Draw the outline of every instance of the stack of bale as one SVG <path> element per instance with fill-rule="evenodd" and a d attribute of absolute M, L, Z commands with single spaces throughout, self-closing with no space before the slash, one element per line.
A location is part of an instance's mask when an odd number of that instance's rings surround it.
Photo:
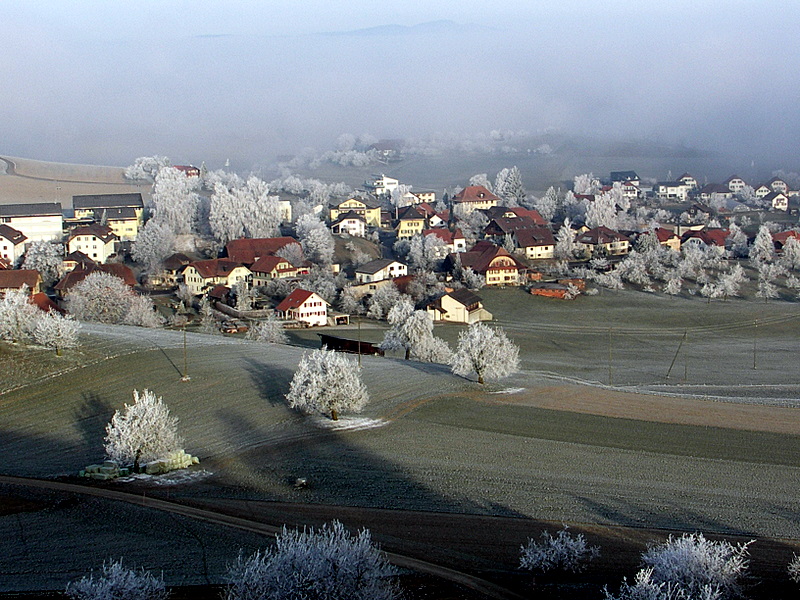
<path fill-rule="evenodd" d="M 174 470 L 183 469 L 195 464 L 199 464 L 199 459 L 187 453 L 183 450 L 178 450 L 167 455 L 167 457 L 146 463 L 144 470 L 146 474 L 162 474 Z"/>
<path fill-rule="evenodd" d="M 107 480 L 114 479 L 121 476 L 126 476 L 130 474 L 130 470 L 124 467 L 120 467 L 115 461 L 106 461 L 101 464 L 88 465 L 85 469 L 79 472 L 79 476 L 99 480 Z"/>

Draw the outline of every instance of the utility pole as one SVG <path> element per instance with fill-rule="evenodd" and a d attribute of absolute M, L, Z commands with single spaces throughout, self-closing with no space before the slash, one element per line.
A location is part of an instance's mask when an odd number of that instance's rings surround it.
<path fill-rule="evenodd" d="M 188 375 L 188 367 L 187 348 L 186 327 L 184 323 L 183 330 L 183 374 L 181 380 L 182 382 L 186 382 L 190 380 L 190 378 Z"/>
<path fill-rule="evenodd" d="M 612 336 L 613 328 L 610 326 L 608 334 L 608 376 L 609 386 L 613 385 L 612 374 L 612 364 L 613 360 L 612 351 Z"/>
<path fill-rule="evenodd" d="M 361 322 L 360 315 L 357 315 L 358 335 L 358 366 L 360 369 L 361 365 Z"/>
<path fill-rule="evenodd" d="M 757 318 L 754 322 L 753 341 L 753 369 L 756 370 L 757 368 L 757 336 L 756 338 L 758 322 Z"/>

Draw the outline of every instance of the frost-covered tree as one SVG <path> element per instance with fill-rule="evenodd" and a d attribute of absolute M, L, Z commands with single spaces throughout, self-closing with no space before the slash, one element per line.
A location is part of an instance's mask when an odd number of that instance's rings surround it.
<path fill-rule="evenodd" d="M 486 173 L 476 174 L 471 177 L 468 182 L 468 186 L 482 186 L 491 192 L 493 191 L 493 187 Z"/>
<path fill-rule="evenodd" d="M 277 536 L 275 548 L 260 552 L 246 558 L 241 555 L 227 576 L 231 583 L 225 594 L 225 600 L 400 600 L 401 593 L 396 581 L 397 572 L 372 542 L 370 532 L 364 528 L 355 536 L 346 531 L 340 522 L 334 521 L 331 525 L 326 524 L 320 529 L 284 530 Z"/>
<path fill-rule="evenodd" d="M 66 596 L 72 600 L 166 600 L 169 595 L 162 577 L 156 577 L 143 569 L 137 571 L 124 566 L 121 560 L 104 563 L 101 573 L 96 576 L 93 574 L 68 584 L 65 591 Z"/>
<path fill-rule="evenodd" d="M 105 449 L 107 456 L 112 460 L 124 465 L 133 465 L 134 471 L 138 472 L 140 463 L 164 458 L 169 454 L 183 449 L 184 440 L 177 433 L 178 418 L 170 416 L 168 407 L 152 391 L 145 389 L 140 395 L 137 389 L 133 391 L 134 403 L 116 411 L 106 428 Z"/>
<path fill-rule="evenodd" d="M 770 261 L 774 254 L 774 243 L 771 234 L 767 225 L 761 225 L 749 252 L 750 260 L 756 263 Z"/>
<path fill-rule="evenodd" d="M 132 245 L 131 255 L 134 260 L 144 266 L 146 271 L 152 275 L 161 271 L 163 260 L 172 253 L 175 243 L 175 233 L 167 226 L 155 220 L 151 219 L 140 229 Z"/>
<path fill-rule="evenodd" d="M 133 164 L 126 168 L 124 172 L 125 178 L 136 181 L 143 180 L 154 180 L 156 175 L 160 169 L 171 166 L 171 160 L 165 156 L 153 155 L 155 156 L 138 157 Z"/>
<path fill-rule="evenodd" d="M 513 207 L 524 203 L 527 195 L 522 180 L 521 174 L 518 168 L 515 166 L 511 168 L 505 168 L 498 172 L 495 180 L 494 193 L 503 201 L 505 206 Z"/>
<path fill-rule="evenodd" d="M 780 263 L 785 269 L 793 271 L 800 270 L 800 241 L 795 237 L 788 237 L 782 248 Z"/>
<path fill-rule="evenodd" d="M 17 290 L 8 290 L 0 301 L 0 339 L 13 342 L 26 343 L 31 340 L 37 319 L 41 311 L 31 303 L 27 288 Z"/>
<path fill-rule="evenodd" d="M 401 295 L 396 286 L 392 284 L 388 284 L 377 289 L 367 302 L 367 316 L 373 319 L 380 320 L 385 318 L 389 311 L 400 299 Z"/>
<path fill-rule="evenodd" d="M 795 554 L 787 567 L 787 571 L 790 578 L 795 584 L 800 584 L 800 556 Z"/>
<path fill-rule="evenodd" d="M 36 270 L 40 273 L 44 287 L 49 287 L 61 277 L 62 271 L 62 263 L 64 255 L 62 244 L 43 241 L 34 241 L 28 247 L 22 265 L 22 269 L 31 269 Z"/>
<path fill-rule="evenodd" d="M 66 308 L 77 320 L 92 321 L 109 324 L 128 324 L 146 327 L 155 327 L 160 325 L 160 320 L 154 309 L 153 301 L 147 296 L 139 296 L 119 278 L 106 272 L 95 271 L 71 288 L 66 297 Z"/>
<path fill-rule="evenodd" d="M 595 194 L 600 188 L 600 184 L 599 180 L 595 178 L 593 174 L 589 173 L 590 174 L 582 174 L 574 177 L 573 192 L 576 194 Z"/>
<path fill-rule="evenodd" d="M 64 316 L 54 311 L 39 313 L 34 322 L 32 334 L 34 342 L 38 345 L 56 350 L 57 355 L 61 355 L 63 349 L 79 347 L 79 340 L 78 335 L 81 325 L 69 315 Z"/>
<path fill-rule="evenodd" d="M 200 183 L 199 178 L 189 177 L 183 172 L 172 167 L 162 167 L 156 174 L 152 195 L 153 211 L 152 220 L 167 227 L 176 235 L 187 235 L 193 233 L 196 225 L 200 200 L 196 190 Z"/>
<path fill-rule="evenodd" d="M 531 571 L 546 572 L 552 570 L 559 570 L 577 572 L 584 570 L 588 562 L 598 557 L 600 553 L 599 547 L 589 545 L 583 534 L 574 535 L 568 532 L 568 527 L 565 526 L 553 537 L 548 530 L 541 533 L 542 541 L 538 542 L 531 538 L 521 548 L 520 568 Z"/>
<path fill-rule="evenodd" d="M 316 215 L 309 214 L 299 218 L 296 224 L 297 234 L 302 246 L 305 255 L 308 260 L 322 266 L 330 265 L 333 261 L 335 245 L 334 241 L 329 229 L 325 225 Z"/>
<path fill-rule="evenodd" d="M 447 245 L 440 237 L 434 234 L 429 234 L 426 236 L 416 235 L 409 241 L 408 259 L 415 268 L 422 271 L 430 271 L 436 269 L 437 265 L 443 260 L 447 253 Z"/>
<path fill-rule="evenodd" d="M 405 207 L 410 205 L 412 201 L 406 195 L 411 192 L 412 186 L 405 184 L 398 184 L 390 193 L 389 198 L 391 205 L 397 209 Z"/>
<path fill-rule="evenodd" d="M 594 228 L 604 226 L 615 230 L 617 226 L 617 203 L 613 194 L 608 192 L 595 195 L 595 202 L 590 202 L 587 208 L 585 220 L 586 226 L 590 228 Z"/>
<path fill-rule="evenodd" d="M 414 306 L 410 299 L 404 296 L 389 312 L 387 319 L 391 327 L 386 332 L 380 347 L 385 350 L 404 350 L 406 360 L 413 357 L 419 360 L 434 362 L 447 362 L 451 354 L 446 343 L 433 335 L 433 321 L 426 311 L 414 310 Z"/>
<path fill-rule="evenodd" d="M 248 330 L 245 337 L 250 340 L 269 343 L 284 344 L 288 343 L 288 337 L 284 330 L 282 323 L 271 313 L 266 320 L 260 321 L 252 325 Z"/>
<path fill-rule="evenodd" d="M 339 412 L 360 412 L 369 400 L 368 392 L 361 379 L 359 366 L 356 361 L 342 354 L 324 349 L 319 349 L 303 355 L 290 385 L 290 389 L 286 397 L 291 407 L 321 414 L 330 414 L 331 420 L 338 420 Z"/>
<path fill-rule="evenodd" d="M 723 298 L 738 297 L 741 286 L 747 279 L 743 268 L 739 264 L 735 264 L 728 272 L 720 274 L 718 281 L 718 286 Z"/>
<path fill-rule="evenodd" d="M 484 384 L 486 379 L 499 379 L 515 373 L 519 366 L 519 347 L 509 340 L 504 331 L 499 328 L 492 328 L 482 323 L 475 323 L 459 334 L 458 344 L 450 363 L 454 374 L 466 377 L 473 372 L 477 375 L 478 383 Z"/>
<path fill-rule="evenodd" d="M 646 568 L 652 569 L 651 580 L 657 583 L 667 583 L 677 586 L 686 593 L 688 598 L 703 598 L 704 589 L 710 588 L 716 590 L 721 594 L 719 598 L 734 598 L 740 596 L 742 589 L 742 581 L 746 574 L 749 565 L 748 548 L 751 542 L 734 545 L 726 541 L 714 541 L 706 539 L 702 533 L 692 533 L 676 537 L 670 536 L 666 542 L 650 547 L 641 557 Z"/>
<path fill-rule="evenodd" d="M 278 236 L 281 217 L 279 196 L 270 194 L 269 184 L 252 175 L 243 184 L 240 180 L 232 185 L 226 185 L 221 182 L 214 183 L 214 192 L 211 197 L 209 213 L 209 224 L 213 235 L 223 245 L 233 239 L 244 237 L 260 238 Z"/>
<path fill-rule="evenodd" d="M 578 246 L 575 240 L 575 234 L 572 229 L 570 220 L 567 217 L 556 235 L 556 243 L 554 249 L 554 254 L 557 259 L 562 260 L 574 260 Z"/>
<path fill-rule="evenodd" d="M 533 206 L 547 222 L 551 222 L 559 209 L 561 202 L 560 193 L 552 186 L 548 188 L 543 197 L 534 199 Z"/>
<path fill-rule="evenodd" d="M 730 246 L 731 254 L 735 257 L 739 258 L 746 257 L 748 253 L 747 237 L 743 230 L 739 226 L 734 223 L 731 223 L 729 229 L 729 234 L 726 240 L 726 246 Z"/>

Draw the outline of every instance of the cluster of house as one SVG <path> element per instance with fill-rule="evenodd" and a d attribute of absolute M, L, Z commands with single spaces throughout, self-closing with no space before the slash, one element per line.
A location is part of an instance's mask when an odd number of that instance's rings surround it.
<path fill-rule="evenodd" d="M 436 246 L 445 271 L 470 268 L 486 286 L 529 285 L 533 294 L 564 296 L 572 282 L 540 282 L 541 274 L 529 262 L 555 258 L 555 229 L 534 209 L 504 207 L 500 198 L 482 185 L 469 185 L 452 197 L 443 211 L 434 192 L 406 192 L 393 209 L 386 201 L 399 186 L 399 181 L 381 174 L 365 182 L 365 189 L 328 205 L 330 230 L 335 234 L 363 237 L 374 230 L 393 231 L 397 240 L 410 240 L 418 236 L 435 236 L 442 242 Z M 25 284 L 35 292 L 41 288 L 39 273 L 13 269 L 31 241 L 65 241 L 66 253 L 63 262 L 63 277 L 53 288 L 60 296 L 93 271 L 100 270 L 120 276 L 130 286 L 137 284 L 132 270 L 119 262 L 107 262 L 124 243 L 134 241 L 142 224 L 143 202 L 140 194 L 74 195 L 72 211 L 63 211 L 59 203 L 0 205 L 0 290 Z M 290 236 L 272 238 L 231 240 L 217 259 L 198 260 L 183 254 L 174 254 L 165 260 L 162 274 L 151 281 L 174 287 L 182 282 L 194 296 L 205 294 L 218 302 L 230 297 L 233 286 L 260 287 L 275 279 L 297 280 L 310 273 L 310 263 L 295 264 L 283 256 L 301 255 L 298 241 Z M 736 196 L 748 185 L 739 177 L 731 177 L 723 186 L 698 188 L 696 179 L 685 173 L 677 182 L 658 184 L 648 191 L 634 171 L 611 172 L 610 185 L 619 185 L 624 194 L 633 198 L 647 193 L 682 202 L 709 194 Z M 401 289 L 410 282 L 407 265 L 398 260 L 384 257 L 356 267 L 351 291 L 356 299 L 371 295 L 383 286 L 394 285 Z M 617 231 L 605 227 L 581 228 L 571 232 L 585 256 L 622 256 L 629 252 L 636 233 Z M 474 322 L 491 318 L 476 294 L 456 289 L 426 307 L 436 321 Z M 729 230 L 694 225 L 654 229 L 659 242 L 677 251 L 685 244 L 724 250 Z M 281 318 L 318 326 L 329 321 L 328 304 L 318 295 L 299 288 L 275 309 Z M 785 211 L 789 197 L 795 194 L 784 181 L 777 178 L 755 189 L 756 197 L 771 201 L 776 209 Z M 482 240 L 469 247 L 455 216 L 466 217 L 478 210 L 487 218 Z M 776 247 L 784 242 L 775 237 Z"/>
<path fill-rule="evenodd" d="M 658 182 L 651 187 L 645 186 L 634 171 L 611 172 L 610 182 L 619 184 L 624 196 L 630 199 L 644 198 L 648 195 L 652 195 L 662 200 L 683 203 L 693 201 L 698 201 L 707 204 L 713 200 L 720 201 L 728 212 L 733 212 L 738 209 L 748 210 L 744 191 L 752 187 L 752 197 L 758 200 L 762 206 L 769 206 L 772 210 L 788 211 L 790 198 L 800 195 L 800 191 L 792 190 L 787 182 L 779 177 L 774 177 L 767 182 L 751 186 L 741 177 L 734 175 L 722 183 L 707 183 L 701 187 L 696 178 L 686 172 L 674 181 Z"/>

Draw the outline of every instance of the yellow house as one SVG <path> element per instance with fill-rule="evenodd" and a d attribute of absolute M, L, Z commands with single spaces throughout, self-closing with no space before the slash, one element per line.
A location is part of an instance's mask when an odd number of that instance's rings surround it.
<path fill-rule="evenodd" d="M 493 318 L 492 314 L 483 308 L 481 297 L 464 288 L 447 293 L 426 306 L 426 310 L 433 320 L 439 322 L 452 322 L 470 324 L 482 321 L 488 321 Z"/>
<path fill-rule="evenodd" d="M 395 228 L 398 240 L 410 240 L 416 235 L 421 235 L 425 229 L 426 221 L 424 216 L 412 206 L 403 208 L 399 212 Z"/>
<path fill-rule="evenodd" d="M 335 221 L 340 217 L 352 211 L 365 219 L 367 226 L 380 227 L 381 223 L 381 208 L 379 203 L 372 197 L 359 195 L 330 206 L 330 217 L 331 221 Z"/>
<path fill-rule="evenodd" d="M 184 283 L 194 295 L 199 295 L 204 291 L 220 284 L 231 288 L 238 283 L 245 282 L 249 284 L 252 282 L 252 272 L 246 267 L 240 263 L 226 259 L 212 259 L 193 262 L 184 267 L 183 272 Z"/>

